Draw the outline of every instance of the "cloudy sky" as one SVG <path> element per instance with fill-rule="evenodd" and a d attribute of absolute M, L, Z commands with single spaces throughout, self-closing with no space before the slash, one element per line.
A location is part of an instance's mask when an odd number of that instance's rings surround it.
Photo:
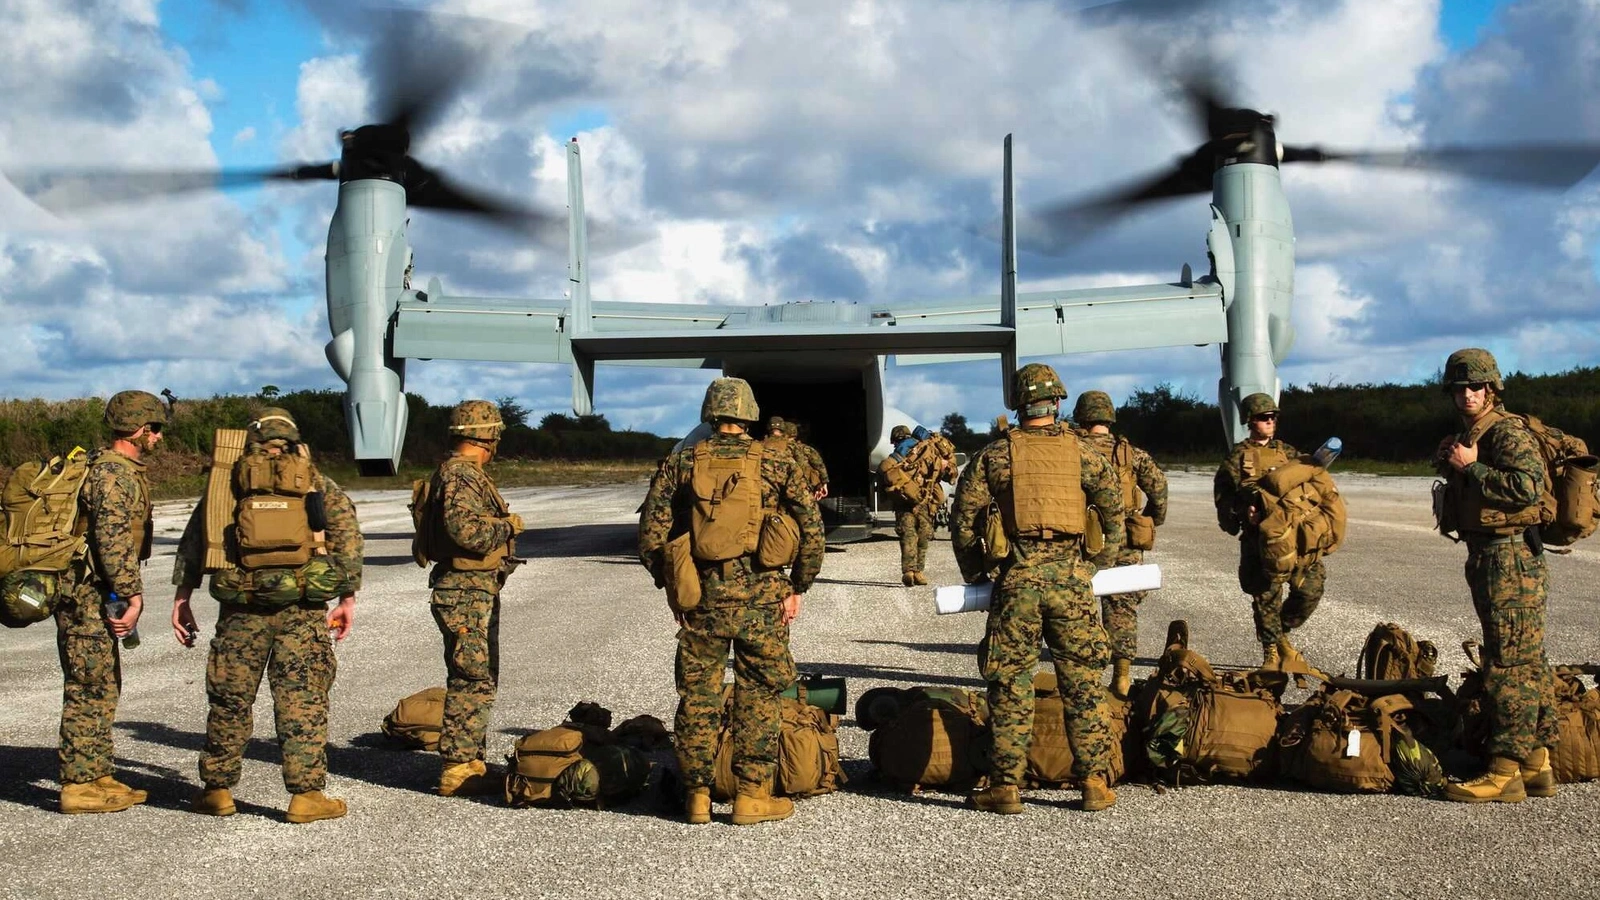
<path fill-rule="evenodd" d="M 593 263 L 594 298 L 747 303 L 828 299 L 878 304 L 997 291 L 997 247 L 983 236 L 996 217 L 1002 136 L 1016 133 L 1019 201 L 1025 206 L 1099 191 L 1183 155 L 1197 143 L 1186 112 L 1150 58 L 1221 58 L 1237 102 L 1276 113 L 1283 141 L 1343 148 L 1600 139 L 1600 0 L 1215 0 L 1200 4 L 1141 0 L 1139 7 L 1200 6 L 1180 16 L 1084 20 L 1071 2 L 976 0 L 450 0 L 439 8 L 500 22 L 481 77 L 413 147 L 416 155 L 467 182 L 562 208 L 565 196 L 564 140 L 581 139 L 589 213 L 643 230 L 651 240 Z M 0 358 L 0 395 L 64 398 L 137 387 L 194 396 L 259 388 L 340 387 L 323 358 L 322 244 L 336 193 L 328 183 L 185 197 L 61 219 L 44 212 L 0 179 L 0 314 L 11 340 Z M 0 171 L 42 166 L 255 166 L 334 157 L 339 129 L 370 121 L 387 65 L 428 58 L 433 41 L 375 39 L 371 20 L 332 0 L 0 0 Z M 1508 369 L 1544 372 L 1600 362 L 1600 175 L 1562 194 L 1335 165 L 1284 169 L 1298 237 L 1296 343 L 1285 383 L 1425 379 L 1459 345 L 1491 346 Z M 1185 261 L 1204 271 L 1205 198 L 1174 201 L 1126 219 L 1061 257 L 1023 256 L 1023 288 L 1170 281 Z M 438 275 L 450 294 L 561 297 L 566 251 L 422 211 L 411 226 L 420 283 Z M 571 393 L 564 367 L 413 362 L 407 386 L 436 402 L 509 395 L 541 413 L 565 408 Z M 1216 389 L 1215 347 L 1056 359 L 1074 392 L 1098 386 L 1118 397 L 1165 380 L 1209 399 Z M 706 373 L 601 368 L 597 405 L 615 424 L 672 433 L 689 425 Z M 958 409 L 978 421 L 1000 411 L 997 365 L 976 363 L 889 369 L 891 400 L 926 421 Z"/>

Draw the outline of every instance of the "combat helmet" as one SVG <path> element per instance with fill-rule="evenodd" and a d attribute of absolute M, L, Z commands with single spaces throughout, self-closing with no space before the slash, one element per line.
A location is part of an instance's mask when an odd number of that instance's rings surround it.
<path fill-rule="evenodd" d="M 1053 400 L 1058 401 L 1069 396 L 1063 383 L 1053 368 L 1048 365 L 1040 363 L 1030 363 L 1018 370 L 1014 378 L 1013 393 L 1013 408 L 1024 409 L 1031 406 Z"/>
<path fill-rule="evenodd" d="M 468 400 L 458 403 L 452 411 L 449 422 L 449 431 L 458 438 L 488 444 L 497 443 L 505 427 L 498 406 L 486 400 Z"/>
<path fill-rule="evenodd" d="M 1241 424 L 1247 424 L 1253 417 L 1269 413 L 1276 413 L 1280 412 L 1278 405 L 1271 395 L 1259 392 L 1244 397 L 1240 405 L 1240 418 Z"/>
<path fill-rule="evenodd" d="M 911 436 L 911 430 L 907 425 L 895 425 L 891 430 L 890 435 L 890 439 L 892 443 L 897 443 Z"/>
<path fill-rule="evenodd" d="M 113 395 L 107 403 L 104 414 L 104 421 L 113 431 L 122 434 L 129 434 L 148 424 L 166 424 L 168 420 L 166 407 L 158 397 L 145 391 L 135 390 L 126 390 Z"/>
<path fill-rule="evenodd" d="M 1080 426 L 1115 423 L 1116 419 L 1115 407 L 1109 395 L 1103 391 L 1091 390 L 1081 394 L 1074 409 L 1073 420 Z"/>
<path fill-rule="evenodd" d="M 1442 389 L 1447 393 L 1456 385 L 1479 383 L 1488 383 L 1497 394 L 1504 391 L 1503 380 L 1495 359 L 1488 350 L 1477 348 L 1465 348 L 1452 353 L 1446 361 L 1442 378 Z"/>
<path fill-rule="evenodd" d="M 301 439 L 297 424 L 288 411 L 277 407 L 266 407 L 248 424 L 248 439 L 253 443 L 262 443 L 275 439 L 298 443 Z"/>
<path fill-rule="evenodd" d="M 791 439 L 798 440 L 799 434 L 799 424 L 793 421 L 783 421 L 783 433 Z"/>
<path fill-rule="evenodd" d="M 786 421 L 782 417 L 774 416 L 769 419 L 767 433 L 772 436 L 783 435 L 787 435 Z"/>
<path fill-rule="evenodd" d="M 760 418 L 759 408 L 748 382 L 741 378 L 723 377 L 714 380 L 707 388 L 701 411 L 701 418 L 705 423 L 723 419 L 747 423 L 757 422 Z"/>

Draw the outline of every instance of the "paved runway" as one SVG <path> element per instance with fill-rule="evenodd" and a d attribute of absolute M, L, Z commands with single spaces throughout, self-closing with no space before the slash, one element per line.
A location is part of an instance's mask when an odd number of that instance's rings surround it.
<path fill-rule="evenodd" d="M 802 802 L 792 820 L 748 829 L 718 823 L 694 829 L 662 816 L 648 799 L 611 812 L 511 810 L 483 801 L 435 798 L 436 757 L 367 747 L 381 718 L 400 696 L 443 681 L 439 639 L 429 615 L 424 573 L 410 561 L 407 497 L 389 492 L 356 495 L 369 555 L 354 635 L 339 647 L 330 742 L 330 792 L 351 802 L 347 819 L 287 826 L 265 689 L 234 818 L 217 820 L 186 813 L 204 721 L 204 650 L 179 647 L 167 627 L 171 554 L 188 507 L 168 504 L 157 519 L 157 557 L 149 564 L 143 646 L 127 652 L 115 740 L 125 780 L 152 793 L 149 805 L 111 816 L 62 816 L 54 811 L 60 679 L 50 625 L 0 633 L 0 896 L 169 898 L 177 896 L 680 897 L 1132 896 L 1137 897 L 1577 897 L 1600 893 L 1600 784 L 1566 787 L 1553 799 L 1478 808 L 1395 796 L 1347 797 L 1263 787 L 1121 788 L 1116 808 L 1093 816 L 1066 807 L 1076 793 L 1031 791 L 1026 815 L 1005 818 L 967 811 L 957 795 L 893 795 L 867 783 L 866 735 L 847 718 L 840 737 L 852 784 L 842 793 Z M 622 718 L 647 712 L 671 721 L 673 626 L 662 598 L 633 558 L 640 485 L 521 489 L 507 495 L 531 528 L 520 548 L 533 561 L 516 574 L 504 593 L 502 679 L 489 750 L 498 760 L 527 729 L 552 726 L 576 700 L 598 700 Z M 1478 632 L 1460 569 L 1465 551 L 1429 531 L 1428 480 L 1341 476 L 1351 515 L 1348 543 L 1330 562 L 1328 596 L 1298 638 L 1313 663 L 1331 671 L 1353 671 L 1356 654 L 1374 623 L 1394 620 L 1439 645 L 1444 671 L 1465 666 L 1458 644 Z M 900 587 L 897 544 L 888 535 L 829 554 L 794 631 L 793 650 L 801 670 L 849 677 L 851 697 L 878 685 L 979 684 L 970 647 L 982 631 L 982 615 L 934 616 L 931 589 Z M 1172 478 L 1172 512 L 1150 559 L 1164 566 L 1168 587 L 1152 596 L 1141 615 L 1141 655 L 1155 656 L 1169 618 L 1187 618 L 1194 647 L 1220 663 L 1258 663 L 1247 600 L 1236 586 L 1236 542 L 1215 528 L 1206 476 L 1178 474 Z M 1553 560 L 1548 651 L 1556 662 L 1600 660 L 1600 540 Z M 937 584 L 959 580 L 947 542 L 930 551 L 930 575 Z M 216 609 L 201 592 L 194 603 L 207 631 Z"/>

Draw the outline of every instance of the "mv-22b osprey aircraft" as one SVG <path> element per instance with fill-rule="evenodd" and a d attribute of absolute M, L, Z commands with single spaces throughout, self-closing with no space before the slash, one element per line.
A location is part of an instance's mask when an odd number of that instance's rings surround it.
<path fill-rule="evenodd" d="M 863 535 L 873 469 L 889 451 L 889 429 L 912 419 L 886 402 L 883 371 L 887 355 L 901 365 L 996 357 L 1003 392 L 1019 360 L 1075 353 L 1218 344 L 1222 370 L 1216 393 L 1228 441 L 1242 439 L 1237 406 L 1251 392 L 1279 393 L 1278 368 L 1293 345 L 1294 231 L 1279 175 L 1280 163 L 1342 160 L 1372 165 L 1436 168 L 1544 185 L 1571 185 L 1600 163 L 1600 146 L 1536 146 L 1343 153 L 1280 144 L 1270 115 L 1224 103 L 1204 80 L 1183 85 L 1206 137 L 1198 149 L 1168 170 L 1096 199 L 1042 210 L 1026 219 L 1038 228 L 1033 244 L 1048 247 L 1087 222 L 1092 227 L 1139 203 L 1210 190 L 1209 272 L 1195 279 L 1186 264 L 1173 284 L 1017 293 L 1017 226 L 1009 136 L 1004 140 L 1000 291 L 988 296 L 864 304 L 802 301 L 766 306 L 591 300 L 579 143 L 567 144 L 569 297 L 526 300 L 449 296 L 435 279 L 422 291 L 409 286 L 408 206 L 482 215 L 548 232 L 560 218 L 458 187 L 409 156 L 411 133 L 450 93 L 438 79 L 419 92 L 395 88 L 384 122 L 344 132 L 339 162 L 242 173 L 27 172 L 11 176 L 31 196 L 53 208 L 258 181 L 324 179 L 340 182 L 326 251 L 327 358 L 348 387 L 345 402 L 351 452 L 364 474 L 391 474 L 398 466 L 408 420 L 403 389 L 408 359 L 562 363 L 571 367 L 575 414 L 594 411 L 594 366 L 603 363 L 710 368 L 749 380 L 764 413 L 816 424 L 813 441 L 831 469 L 833 495 L 824 508 L 835 538 Z"/>

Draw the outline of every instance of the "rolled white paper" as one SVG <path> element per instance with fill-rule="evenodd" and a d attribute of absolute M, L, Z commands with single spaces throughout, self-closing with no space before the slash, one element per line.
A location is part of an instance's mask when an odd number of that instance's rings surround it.
<path fill-rule="evenodd" d="M 1162 585 L 1160 567 L 1155 564 L 1143 564 L 1104 569 L 1097 572 L 1092 581 L 1093 596 L 1102 596 L 1160 589 Z M 979 584 L 942 586 L 936 589 L 935 597 L 937 612 L 942 615 L 966 612 L 985 611 L 989 609 L 994 582 L 984 582 Z"/>

